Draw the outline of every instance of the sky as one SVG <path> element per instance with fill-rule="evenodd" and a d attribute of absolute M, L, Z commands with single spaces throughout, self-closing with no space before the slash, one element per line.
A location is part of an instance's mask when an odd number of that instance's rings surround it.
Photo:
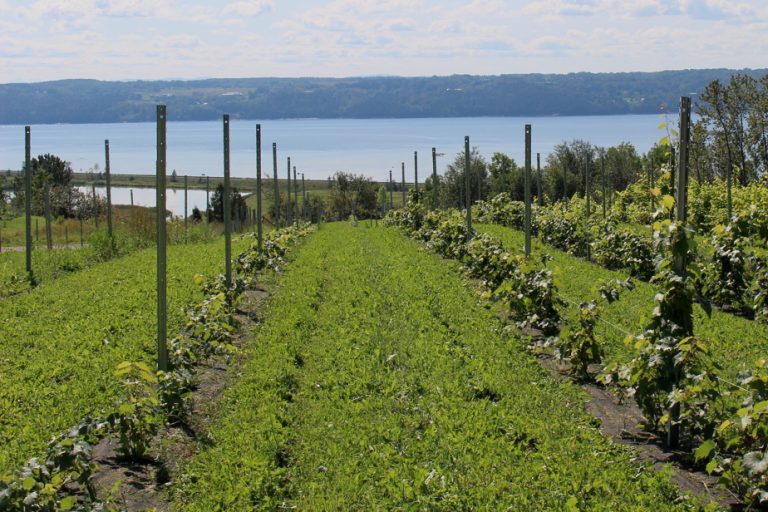
<path fill-rule="evenodd" d="M 435 75 L 646 71 L 698 68 L 768 68 L 768 0 L 281 0 L 0 0 L 0 82 L 36 82 L 69 78 L 90 78 L 106 80 L 136 80 L 279 76 L 284 77 L 311 76 L 336 77 L 382 75 L 423 76 Z"/>

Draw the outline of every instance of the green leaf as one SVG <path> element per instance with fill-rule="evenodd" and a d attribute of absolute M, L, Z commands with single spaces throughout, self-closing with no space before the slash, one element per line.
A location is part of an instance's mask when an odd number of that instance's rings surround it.
<path fill-rule="evenodd" d="M 78 500 L 74 497 L 70 496 L 62 499 L 59 503 L 59 510 L 70 510 L 76 505 L 77 501 Z"/>
<path fill-rule="evenodd" d="M 118 409 L 118 412 L 123 415 L 129 415 L 134 413 L 135 409 L 134 405 L 130 403 L 124 402 L 125 403 L 121 403 Z"/>
<path fill-rule="evenodd" d="M 708 458 L 715 448 L 716 448 L 716 444 L 714 440 L 709 439 L 700 445 L 694 452 L 694 457 L 696 461 L 704 460 L 704 459 Z"/>
<path fill-rule="evenodd" d="M 23 480 L 22 485 L 22 487 L 25 491 L 29 491 L 35 487 L 36 483 L 35 479 L 31 477 L 27 477 Z"/>
<path fill-rule="evenodd" d="M 659 124 L 658 127 L 659 130 L 663 130 L 667 128 L 668 124 L 666 121 Z"/>
<path fill-rule="evenodd" d="M 709 461 L 710 462 L 706 465 L 705 469 L 707 473 L 711 475 L 717 467 L 718 466 L 717 459 L 714 458 Z"/>
<path fill-rule="evenodd" d="M 662 204 L 666 210 L 671 210 L 674 206 L 675 205 L 675 201 L 673 197 L 669 195 L 665 195 L 662 199 Z"/>

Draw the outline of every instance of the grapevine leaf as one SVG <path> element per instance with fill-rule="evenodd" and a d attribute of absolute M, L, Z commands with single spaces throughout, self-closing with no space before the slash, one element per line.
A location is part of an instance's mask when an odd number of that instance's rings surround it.
<path fill-rule="evenodd" d="M 751 477 L 755 477 L 764 474 L 768 471 L 768 454 L 759 452 L 749 452 L 743 456 L 743 463 L 748 472 Z"/>
<path fill-rule="evenodd" d="M 709 439 L 700 445 L 694 452 L 694 457 L 696 461 L 704 460 L 704 459 L 708 458 L 715 448 L 716 444 L 714 440 Z"/>

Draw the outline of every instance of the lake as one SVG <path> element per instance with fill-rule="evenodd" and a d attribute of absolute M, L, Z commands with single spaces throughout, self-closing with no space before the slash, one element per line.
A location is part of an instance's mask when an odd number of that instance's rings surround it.
<path fill-rule="evenodd" d="M 117 205 L 130 205 L 133 198 L 133 205 L 141 206 L 154 207 L 156 200 L 156 192 L 154 188 L 138 188 L 112 187 L 111 194 L 112 204 Z M 184 216 L 184 190 L 168 188 L 166 191 L 166 209 L 172 212 L 174 216 Z M 204 212 L 206 207 L 206 194 L 205 190 L 193 189 L 187 190 L 187 214 L 191 216 L 194 206 Z M 94 187 L 98 196 L 106 197 L 106 187 Z M 92 187 L 78 187 L 79 190 L 90 195 L 92 191 Z"/>
<path fill-rule="evenodd" d="M 564 140 L 583 139 L 599 146 L 609 146 L 629 141 L 643 154 L 665 134 L 657 126 L 666 119 L 660 115 L 505 118 L 350 119 L 309 119 L 271 120 L 262 122 L 262 158 L 265 175 L 272 175 L 272 141 L 278 145 L 278 174 L 283 177 L 286 171 L 286 157 L 290 156 L 299 173 L 304 172 L 307 179 L 324 179 L 338 171 L 349 171 L 367 175 L 377 180 L 386 180 L 390 169 L 397 180 L 400 174 L 401 162 L 405 162 L 408 179 L 412 179 L 414 151 L 418 151 L 421 180 L 431 171 L 431 147 L 437 147 L 439 173 L 463 148 L 464 135 L 470 135 L 470 143 L 489 159 L 494 152 L 501 151 L 511 156 L 521 165 L 524 161 L 524 124 L 532 124 L 533 163 L 537 152 L 541 153 L 543 162 L 554 146 Z M 155 173 L 155 123 L 117 123 L 110 124 L 32 125 L 32 156 L 51 152 L 70 162 L 76 172 L 104 166 L 104 139 L 110 139 L 111 172 L 145 174 Z M 175 169 L 178 174 L 219 176 L 223 174 L 222 137 L 222 121 L 190 122 L 173 122 L 171 111 L 167 127 L 168 175 Z M 255 121 L 231 120 L 231 172 L 236 177 L 255 176 Z M 24 158 L 24 126 L 0 126 L 0 169 L 20 169 Z"/>

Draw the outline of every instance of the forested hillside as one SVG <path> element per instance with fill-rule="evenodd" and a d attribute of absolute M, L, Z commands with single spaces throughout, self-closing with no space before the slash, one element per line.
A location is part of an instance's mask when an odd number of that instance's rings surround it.
<path fill-rule="evenodd" d="M 184 81 L 145 81 L 113 82 L 93 80 L 67 80 L 41 83 L 0 85 L 0 124 L 126 122 L 149 121 L 153 119 L 157 102 L 166 104 L 176 120 L 213 120 L 228 111 L 234 118 L 251 119 L 299 118 L 393 118 L 426 117 L 594 115 L 656 113 L 668 107 L 675 110 L 679 96 L 700 93 L 714 78 L 726 82 L 738 71 L 724 69 L 636 73 L 593 73 L 480 76 L 458 75 L 440 77 L 289 78 L 255 78 Z M 767 70 L 747 70 L 738 72 L 757 78 L 766 74 Z"/>

